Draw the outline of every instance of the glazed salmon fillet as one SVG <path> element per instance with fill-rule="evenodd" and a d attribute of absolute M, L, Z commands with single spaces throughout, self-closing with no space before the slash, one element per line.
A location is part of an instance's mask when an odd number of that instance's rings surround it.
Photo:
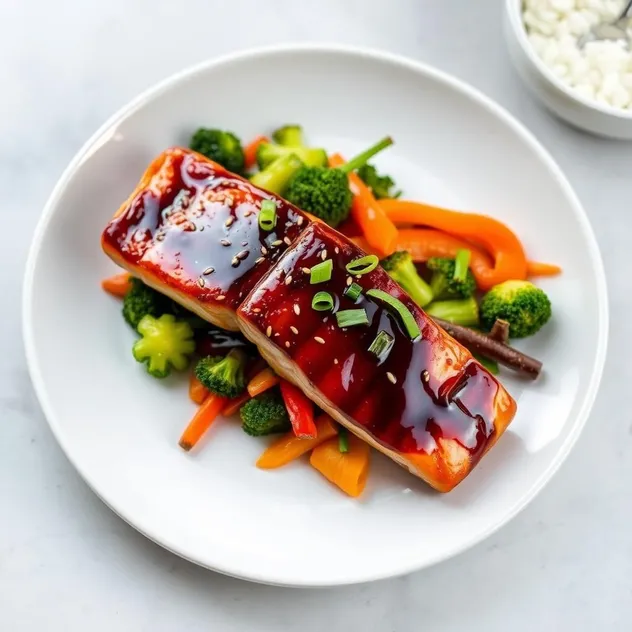
<path fill-rule="evenodd" d="M 101 239 L 105 252 L 118 264 L 205 319 L 224 328 L 242 331 L 279 375 L 299 386 L 309 398 L 345 427 L 439 491 L 448 492 L 464 479 L 503 433 L 515 415 L 516 404 L 502 385 L 464 348 L 434 323 L 380 267 L 352 279 L 346 269 L 348 263 L 366 254 L 344 236 L 321 222 L 314 222 L 282 198 L 258 188 L 194 152 L 177 148 L 166 151 L 152 163 L 135 190 L 106 228 Z M 412 337 L 390 305 L 366 293 L 377 289 L 400 301 L 412 315 L 420 334 Z M 260 228 L 256 216 L 264 199 L 276 202 L 278 221 L 271 233 Z M 358 308 L 366 312 L 366 323 L 340 328 L 335 312 Z M 332 262 L 331 278 L 312 286 L 309 270 L 326 259 Z M 327 291 L 334 300 L 334 312 L 316 312 L 311 305 L 316 291 Z M 390 339 L 389 352 L 378 357 L 369 349 L 378 334 Z M 361 286 L 362 292 L 355 300 L 346 293 L 351 282 Z"/>

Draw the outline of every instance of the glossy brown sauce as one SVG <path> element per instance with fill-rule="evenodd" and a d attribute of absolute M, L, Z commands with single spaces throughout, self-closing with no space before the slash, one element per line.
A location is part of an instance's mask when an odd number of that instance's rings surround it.
<path fill-rule="evenodd" d="M 165 160 L 147 188 L 139 192 L 127 207 L 108 226 L 103 235 L 104 242 L 116 250 L 130 263 L 151 272 L 169 285 L 203 303 L 218 302 L 235 310 L 251 289 L 288 247 L 287 242 L 292 240 L 309 224 L 303 214 L 281 198 L 253 186 L 219 166 L 187 150 L 174 149 L 167 152 Z M 274 230 L 267 232 L 259 229 L 257 215 L 263 199 L 273 199 L 277 204 L 277 223 Z"/>
<path fill-rule="evenodd" d="M 440 331 L 390 278 L 381 268 L 353 280 L 365 289 L 379 288 L 403 301 L 414 315 L 422 332 L 420 339 L 413 343 L 401 326 L 398 317 L 364 294 L 354 303 L 344 295 L 349 275 L 344 268 L 348 262 L 365 254 L 329 228 L 313 223 L 280 261 L 272 274 L 263 280 L 250 300 L 239 311 L 263 332 L 269 332 L 272 341 L 297 364 L 311 382 L 336 406 L 371 433 L 379 442 L 402 453 L 433 452 L 440 437 L 455 439 L 469 451 L 475 462 L 493 435 L 494 403 L 500 385 L 463 348 Z M 311 308 L 312 296 L 321 289 L 333 295 L 337 309 L 365 308 L 370 324 L 339 329 L 334 313 L 317 312 Z M 334 261 L 331 281 L 311 286 L 309 276 L 301 271 L 322 261 L 322 251 Z M 367 350 L 380 329 L 387 332 L 396 339 L 390 354 L 381 362 Z"/>

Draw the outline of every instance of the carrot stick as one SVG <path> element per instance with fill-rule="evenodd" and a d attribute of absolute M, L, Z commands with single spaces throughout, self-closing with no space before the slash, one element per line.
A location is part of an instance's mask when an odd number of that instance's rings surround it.
<path fill-rule="evenodd" d="M 428 205 L 423 203 L 403 200 L 383 199 L 379 203 L 385 213 L 396 225 L 409 224 L 431 227 L 448 233 L 482 246 L 494 259 L 493 268 L 476 281 L 481 289 L 486 290 L 506 280 L 525 279 L 527 272 L 526 259 L 522 245 L 516 235 L 505 224 L 488 216 L 471 213 L 454 211 Z"/>
<path fill-rule="evenodd" d="M 349 432 L 348 443 L 348 451 L 344 453 L 340 452 L 339 441 L 338 437 L 332 438 L 318 446 L 312 451 L 309 463 L 332 483 L 336 485 L 350 496 L 357 497 L 361 494 L 365 487 L 369 472 L 370 454 L 370 446 Z"/>
<path fill-rule="evenodd" d="M 182 449 L 188 452 L 193 448 L 215 420 L 226 404 L 226 398 L 221 397 L 211 392 L 202 404 L 198 409 L 179 440 L 179 444 Z"/>
<path fill-rule="evenodd" d="M 527 261 L 527 277 L 540 276 L 556 276 L 562 272 L 562 268 L 556 265 L 540 262 L 531 261 Z"/>
<path fill-rule="evenodd" d="M 256 374 L 249 382 L 247 388 L 250 397 L 255 397 L 279 383 L 280 379 L 269 366 Z"/>
<path fill-rule="evenodd" d="M 256 462 L 256 466 L 262 469 L 272 469 L 280 467 L 300 457 L 324 442 L 332 438 L 337 436 L 338 431 L 336 426 L 328 415 L 324 414 L 316 418 L 317 437 L 309 439 L 301 439 L 295 436 L 293 431 L 286 434 L 268 447 L 262 454 Z"/>
<path fill-rule="evenodd" d="M 209 393 L 208 389 L 199 381 L 193 372 L 190 377 L 189 388 L 189 396 L 192 401 L 196 403 L 201 405 L 205 400 Z"/>
<path fill-rule="evenodd" d="M 123 298 L 129 290 L 131 286 L 131 276 L 128 272 L 123 272 L 110 277 L 103 280 L 101 284 L 103 289 L 107 292 L 116 297 Z"/>
<path fill-rule="evenodd" d="M 374 197 L 371 190 L 356 173 L 352 172 L 348 174 L 351 191 L 353 195 L 351 214 L 354 220 L 360 227 L 369 244 L 382 256 L 390 255 L 395 249 L 395 244 L 397 237 L 397 229 L 395 225 L 388 217 Z M 330 167 L 338 167 L 344 165 L 345 161 L 339 153 L 330 157 L 329 161 Z"/>
<path fill-rule="evenodd" d="M 247 391 L 235 398 L 228 401 L 223 411 L 223 415 L 227 417 L 231 416 L 237 413 L 240 409 L 251 397 Z"/>
<path fill-rule="evenodd" d="M 245 162 L 245 167 L 249 168 L 253 167 L 256 163 L 256 159 L 257 153 L 258 148 L 261 143 L 269 143 L 270 139 L 264 135 L 259 135 L 252 140 L 249 144 L 245 146 L 244 150 Z"/>

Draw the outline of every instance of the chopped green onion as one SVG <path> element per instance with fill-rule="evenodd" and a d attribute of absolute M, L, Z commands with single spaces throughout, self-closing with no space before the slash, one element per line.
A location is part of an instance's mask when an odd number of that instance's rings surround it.
<path fill-rule="evenodd" d="M 386 358 L 392 349 L 394 342 L 394 337 L 384 330 L 380 330 L 376 337 L 371 344 L 368 351 L 376 356 L 379 361 Z"/>
<path fill-rule="evenodd" d="M 346 297 L 353 301 L 356 301 L 362 293 L 362 287 L 356 283 L 353 283 L 345 289 L 344 294 Z"/>
<path fill-rule="evenodd" d="M 400 318 L 403 326 L 411 340 L 415 341 L 422 335 L 418 325 L 409 309 L 399 300 L 386 292 L 378 289 L 371 289 L 367 291 L 367 295 L 384 303 L 396 311 Z"/>
<path fill-rule="evenodd" d="M 338 433 L 338 437 L 339 453 L 347 453 L 349 450 L 349 443 L 348 432 L 346 428 L 340 426 Z"/>
<path fill-rule="evenodd" d="M 333 263 L 331 259 L 326 260 L 317 264 L 310 269 L 310 284 L 317 284 L 329 281 L 331 279 L 333 267 Z"/>
<path fill-rule="evenodd" d="M 316 311 L 331 311 L 334 305 L 334 301 L 332 295 L 327 292 L 321 291 L 315 294 L 312 300 L 312 308 Z"/>
<path fill-rule="evenodd" d="M 374 270 L 378 266 L 379 260 L 376 255 L 367 255 L 349 262 L 346 266 L 346 271 L 353 275 L 364 275 Z"/>
<path fill-rule="evenodd" d="M 471 251 L 467 249 L 460 249 L 457 253 L 455 259 L 455 264 L 453 278 L 459 281 L 465 281 L 467 274 L 471 256 Z"/>
<path fill-rule="evenodd" d="M 365 309 L 350 309 L 348 310 L 342 310 L 337 312 L 336 315 L 338 326 L 342 328 L 360 325 L 365 325 L 369 323 L 366 311 Z"/>
<path fill-rule="evenodd" d="M 277 220 L 276 209 L 276 202 L 267 199 L 262 201 L 261 208 L 258 218 L 258 222 L 261 229 L 270 232 L 276 225 Z"/>

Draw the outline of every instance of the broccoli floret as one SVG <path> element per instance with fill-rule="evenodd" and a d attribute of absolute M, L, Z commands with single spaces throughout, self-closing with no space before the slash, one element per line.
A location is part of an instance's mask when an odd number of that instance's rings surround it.
<path fill-rule="evenodd" d="M 238 174 L 244 173 L 245 160 L 244 151 L 240 140 L 236 135 L 231 132 L 216 129 L 200 128 L 194 134 L 191 139 L 190 144 L 191 149 L 220 164 L 229 171 Z"/>
<path fill-rule="evenodd" d="M 386 147 L 392 144 L 392 139 L 386 138 L 357 156 L 341 167 L 331 169 L 323 167 L 302 167 L 291 180 L 285 192 L 286 199 L 300 208 L 318 217 L 334 228 L 347 218 L 350 211 L 352 199 L 349 187 L 347 174 L 361 167 L 373 156 Z"/>
<path fill-rule="evenodd" d="M 551 303 L 545 292 L 528 281 L 516 280 L 510 280 L 495 286 L 484 296 L 481 302 L 481 321 L 485 329 L 490 330 L 497 318 L 509 322 L 509 335 L 513 338 L 520 338 L 533 335 L 550 319 L 552 312 Z"/>
<path fill-rule="evenodd" d="M 477 325 L 479 322 L 479 311 L 477 301 L 472 297 L 466 299 L 439 301 L 433 302 L 424 308 L 427 314 L 433 317 L 442 319 L 454 324 L 468 327 Z"/>
<path fill-rule="evenodd" d="M 381 264 L 384 269 L 410 296 L 417 304 L 423 307 L 432 301 L 433 294 L 429 285 L 419 276 L 409 251 L 397 251 L 392 254 L 381 261 Z"/>
<path fill-rule="evenodd" d="M 242 429 L 248 434 L 252 436 L 260 436 L 288 431 L 291 427 L 289 417 L 282 398 L 277 389 L 266 392 L 250 400 L 242 406 L 240 413 L 242 421 Z"/>
<path fill-rule="evenodd" d="M 260 143 L 257 149 L 257 162 L 260 169 L 264 169 L 277 159 L 290 154 L 295 154 L 306 166 L 321 167 L 327 166 L 327 155 L 324 149 L 299 146 L 286 146 L 270 143 Z"/>
<path fill-rule="evenodd" d="M 272 139 L 280 145 L 288 147 L 298 147 L 304 145 L 303 136 L 303 130 L 301 126 L 297 124 L 289 124 L 275 130 L 272 134 Z"/>
<path fill-rule="evenodd" d="M 300 169 L 304 166 L 302 162 L 293 152 L 279 158 L 270 164 L 264 169 L 254 174 L 250 179 L 251 183 L 258 187 L 263 188 L 273 193 L 282 194 L 291 180 Z"/>
<path fill-rule="evenodd" d="M 361 166 L 357 171 L 358 175 L 371 189 L 373 194 L 376 199 L 397 198 L 401 195 L 401 191 L 391 191 L 395 186 L 394 180 L 388 175 L 380 175 L 377 171 L 376 167 L 369 164 Z"/>
<path fill-rule="evenodd" d="M 458 253 L 456 259 L 434 257 L 427 261 L 427 267 L 432 273 L 430 284 L 435 299 L 447 299 L 468 298 L 474 295 L 477 287 L 475 279 L 469 267 L 469 251 L 463 250 Z"/>
<path fill-rule="evenodd" d="M 193 339 L 193 331 L 190 325 L 184 321 L 179 321 L 171 314 L 164 314 L 158 318 L 146 314 L 141 320 L 137 328 L 142 337 L 133 346 L 133 355 L 136 360 L 147 364 L 147 372 L 155 378 L 166 378 L 171 372 L 172 368 L 178 371 L 184 370 L 188 364 L 188 356 L 194 352 L 195 346 Z"/>
<path fill-rule="evenodd" d="M 210 356 L 200 359 L 195 368 L 195 374 L 199 381 L 209 390 L 223 397 L 234 398 L 241 394 L 246 389 L 246 382 L 244 370 L 247 355 L 240 349 L 233 349 L 225 356 Z"/>
<path fill-rule="evenodd" d="M 125 319 L 135 330 L 144 316 L 148 315 L 157 317 L 165 313 L 171 313 L 171 301 L 163 295 L 146 285 L 137 278 L 131 278 L 131 287 L 124 297 L 122 312 Z"/>

